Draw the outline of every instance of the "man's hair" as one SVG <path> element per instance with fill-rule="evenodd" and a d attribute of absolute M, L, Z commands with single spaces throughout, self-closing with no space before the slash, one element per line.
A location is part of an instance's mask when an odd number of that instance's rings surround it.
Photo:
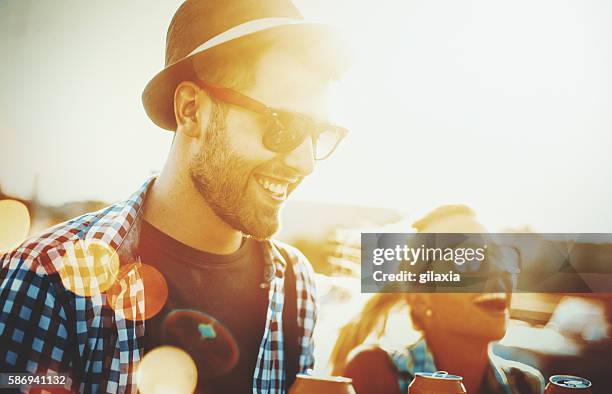
<path fill-rule="evenodd" d="M 271 43 L 264 41 L 255 43 L 251 41 L 249 46 L 244 40 L 238 44 L 230 46 L 216 51 L 214 56 L 207 58 L 205 64 L 193 64 L 193 74 L 184 75 L 184 80 L 189 80 L 195 77 L 207 82 L 239 91 L 247 89 L 255 84 L 255 74 L 259 60 L 266 52 L 270 47 Z M 227 113 L 227 106 L 222 105 L 213 98 L 212 116 L 223 118 Z M 173 145 L 176 137 L 176 132 L 173 137 L 172 143 Z"/>

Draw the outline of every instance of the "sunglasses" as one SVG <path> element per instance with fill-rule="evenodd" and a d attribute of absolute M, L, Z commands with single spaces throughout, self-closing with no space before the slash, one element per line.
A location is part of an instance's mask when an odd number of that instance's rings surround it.
<path fill-rule="evenodd" d="M 341 141 L 347 135 L 348 130 L 342 127 L 326 123 L 318 122 L 306 115 L 285 110 L 272 108 L 248 96 L 228 88 L 207 83 L 200 80 L 193 81 L 209 93 L 212 97 L 222 102 L 240 107 L 261 115 L 266 118 L 265 131 L 262 138 L 263 145 L 269 150 L 278 153 L 287 153 L 292 151 L 302 144 L 307 137 L 312 137 L 314 159 L 318 161 L 328 158 L 335 150 Z"/>

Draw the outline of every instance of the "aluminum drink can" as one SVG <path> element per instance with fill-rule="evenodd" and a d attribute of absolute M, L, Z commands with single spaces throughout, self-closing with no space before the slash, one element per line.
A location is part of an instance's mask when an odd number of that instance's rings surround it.
<path fill-rule="evenodd" d="M 466 390 L 462 382 L 463 378 L 457 375 L 451 375 L 444 371 L 440 371 L 433 373 L 416 373 L 414 379 L 409 386 L 408 391 L 409 394 L 465 394 Z"/>
<path fill-rule="evenodd" d="M 334 376 L 313 376 L 306 374 L 296 374 L 296 380 L 289 390 L 289 394 L 355 394 L 352 384 L 352 379 L 344 377 Z"/>
<path fill-rule="evenodd" d="M 591 394 L 592 392 L 591 387 L 592 385 L 590 381 L 584 378 L 570 375 L 554 375 L 549 378 L 549 382 L 546 386 L 545 390 L 545 394 Z"/>

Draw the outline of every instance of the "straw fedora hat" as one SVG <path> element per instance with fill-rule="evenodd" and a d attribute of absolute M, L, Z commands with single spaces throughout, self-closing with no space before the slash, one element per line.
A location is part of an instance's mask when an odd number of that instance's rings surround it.
<path fill-rule="evenodd" d="M 209 63 L 218 63 L 220 58 L 229 65 L 233 56 L 239 57 L 241 44 L 246 46 L 255 37 L 289 42 L 297 48 L 303 47 L 309 50 L 316 48 L 319 57 L 327 62 L 335 63 L 338 68 L 346 67 L 349 52 L 344 37 L 330 26 L 305 20 L 299 10 L 288 0 L 187 0 L 177 10 L 169 26 L 166 39 L 165 67 L 148 82 L 141 96 L 146 113 L 156 125 L 167 130 L 177 130 L 173 107 L 173 99 L 176 86 L 182 81 L 195 76 L 206 78 L 207 67 Z"/>

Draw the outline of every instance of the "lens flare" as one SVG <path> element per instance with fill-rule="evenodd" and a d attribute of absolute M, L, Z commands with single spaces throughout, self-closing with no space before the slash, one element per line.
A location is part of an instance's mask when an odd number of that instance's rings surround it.
<path fill-rule="evenodd" d="M 168 288 L 166 280 L 158 270 L 151 266 L 143 263 L 139 270 L 140 275 L 143 281 L 145 304 L 145 312 L 144 319 L 149 319 L 158 314 L 166 303 L 168 298 Z"/>
<path fill-rule="evenodd" d="M 163 346 L 155 349 L 146 354 L 140 363 L 137 372 L 137 384 L 139 391 L 143 394 L 160 394 L 164 393 L 183 394 L 192 394 L 196 388 L 198 372 L 193 360 L 186 352 L 178 348 L 170 346 Z"/>
<path fill-rule="evenodd" d="M 121 267 L 119 275 L 120 280 L 108 292 L 110 306 L 116 311 L 120 311 L 125 318 L 131 320 L 146 320 L 152 318 L 160 312 L 166 303 L 168 298 L 168 288 L 166 280 L 160 272 L 150 265 L 139 263 L 131 263 Z M 144 309 L 139 303 L 135 304 L 129 292 L 137 282 L 137 278 L 141 278 L 144 291 Z"/>
<path fill-rule="evenodd" d="M 218 321 L 205 313 L 194 310 L 175 310 L 167 315 L 162 325 L 164 343 L 186 349 L 199 366 L 206 366 L 198 372 L 203 377 L 217 376 L 228 372 L 237 364 L 239 357 L 239 352 L 237 343 L 230 331 Z"/>
<path fill-rule="evenodd" d="M 114 249 L 103 241 L 95 239 L 88 240 L 80 240 L 66 246 L 66 254 L 62 257 L 63 263 L 59 270 L 60 277 L 65 288 L 73 292 L 78 295 L 88 297 L 103 293 L 113 285 L 117 279 L 120 265 L 118 256 Z"/>
<path fill-rule="evenodd" d="M 30 226 L 30 217 L 27 207 L 19 201 L 7 199 L 0 201 L 0 255 L 12 250 L 21 244 L 29 232 Z"/>

